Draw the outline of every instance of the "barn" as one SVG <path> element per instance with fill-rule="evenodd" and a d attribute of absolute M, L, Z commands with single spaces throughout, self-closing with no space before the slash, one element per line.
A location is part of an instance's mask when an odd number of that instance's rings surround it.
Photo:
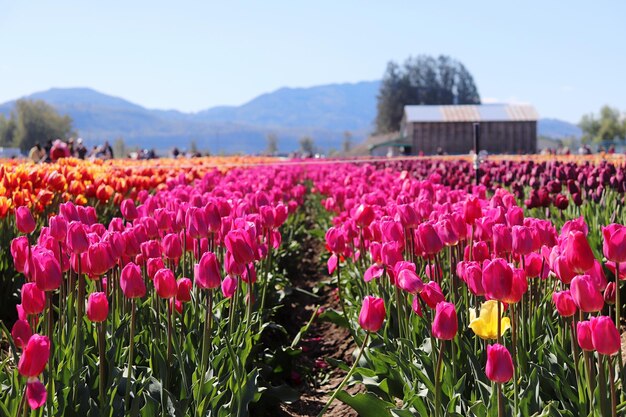
<path fill-rule="evenodd" d="M 411 153 L 429 155 L 441 153 L 450 154 L 466 154 L 474 149 L 474 123 L 480 123 L 480 151 L 484 150 L 491 154 L 528 154 L 537 152 L 537 126 L 538 114 L 533 106 L 517 104 L 483 104 L 481 105 L 408 105 L 404 107 L 404 115 L 402 121 L 400 135 L 403 142 L 411 143 Z"/>

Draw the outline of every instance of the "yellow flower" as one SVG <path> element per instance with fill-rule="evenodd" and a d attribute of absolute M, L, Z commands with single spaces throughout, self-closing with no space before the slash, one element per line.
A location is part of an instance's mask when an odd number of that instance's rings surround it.
<path fill-rule="evenodd" d="M 494 300 L 490 300 L 485 302 L 481 305 L 479 317 L 476 317 L 476 313 L 475 309 L 470 309 L 470 322 L 469 327 L 473 330 L 475 334 L 484 339 L 497 339 L 498 315 L 498 301 Z M 501 320 L 501 336 L 511 327 L 509 318 L 504 316 Z M 501 306 L 501 312 L 505 309 Z"/>

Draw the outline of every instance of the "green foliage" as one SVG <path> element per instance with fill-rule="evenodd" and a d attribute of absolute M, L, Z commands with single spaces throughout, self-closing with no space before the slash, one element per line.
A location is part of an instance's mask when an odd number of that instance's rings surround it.
<path fill-rule="evenodd" d="M 583 135 L 582 139 L 584 143 L 594 142 L 597 143 L 605 141 L 613 141 L 617 139 L 622 140 L 626 139 L 626 119 L 617 108 L 613 108 L 607 105 L 601 108 L 600 113 L 598 118 L 593 114 L 584 115 L 581 119 L 579 126 L 583 130 Z"/>
<path fill-rule="evenodd" d="M 315 151 L 315 145 L 314 141 L 311 137 L 307 136 L 304 136 L 299 140 L 300 150 L 302 153 L 312 155 Z"/>
<path fill-rule="evenodd" d="M 0 121 L 0 142 L 17 146 L 25 153 L 37 142 L 43 145 L 49 140 L 53 140 L 58 138 L 65 139 L 73 134 L 72 121 L 69 116 L 63 116 L 57 113 L 53 107 L 41 100 L 34 101 L 22 99 L 17 101 L 8 121 L 4 122 Z"/>
<path fill-rule="evenodd" d="M 352 136 L 351 132 L 347 131 L 345 132 L 344 133 L 344 139 L 342 145 L 342 150 L 344 154 L 345 154 L 349 153 L 352 148 Z"/>
<path fill-rule="evenodd" d="M 266 151 L 268 155 L 275 155 L 278 151 L 278 138 L 276 134 L 272 133 L 271 133 L 266 136 L 267 142 L 267 146 Z"/>
<path fill-rule="evenodd" d="M 404 108 L 405 105 L 422 104 L 430 105 L 443 104 L 480 104 L 480 97 L 472 76 L 462 63 L 442 54 L 437 58 L 425 55 L 414 57 L 409 57 L 405 62 L 403 67 L 392 61 L 388 63 L 378 96 L 376 125 L 377 133 L 386 133 L 399 130 Z"/>

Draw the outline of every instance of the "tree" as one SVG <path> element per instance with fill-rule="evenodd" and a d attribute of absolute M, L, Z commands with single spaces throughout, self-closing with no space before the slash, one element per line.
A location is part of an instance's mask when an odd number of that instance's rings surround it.
<path fill-rule="evenodd" d="M 49 140 L 60 138 L 64 139 L 73 135 L 72 121 L 69 116 L 60 116 L 53 107 L 41 100 L 33 101 L 31 100 L 21 99 L 17 101 L 8 121 L 8 128 L 3 128 L 3 140 L 15 146 L 19 146 L 22 152 L 27 152 L 37 141 L 43 145 Z"/>
<path fill-rule="evenodd" d="M 613 141 L 617 139 L 623 140 L 626 139 L 626 118 L 624 118 L 618 109 L 606 105 L 601 108 L 600 112 L 599 119 L 593 114 L 584 115 L 579 123 L 579 126 L 583 132 L 582 141 L 585 143 L 594 142 Z"/>
<path fill-rule="evenodd" d="M 191 139 L 190 143 L 189 144 L 189 153 L 192 155 L 196 155 L 199 151 L 197 143 L 195 139 Z"/>
<path fill-rule="evenodd" d="M 13 119 L 8 119 L 3 115 L 0 114 L 0 146 L 8 147 L 13 145 L 13 137 L 15 129 L 15 123 Z"/>
<path fill-rule="evenodd" d="M 116 138 L 114 142 L 112 147 L 113 149 L 113 154 L 118 158 L 126 158 L 129 152 L 125 142 L 124 138 L 120 136 L 120 137 Z"/>
<path fill-rule="evenodd" d="M 349 153 L 352 147 L 352 136 L 351 132 L 347 131 L 345 131 L 343 137 L 344 135 L 343 145 L 342 143 L 343 153 L 345 154 Z"/>
<path fill-rule="evenodd" d="M 306 155 L 311 155 L 311 157 L 314 153 L 315 147 L 314 141 L 311 137 L 307 136 L 303 136 L 299 141 L 300 147 L 301 152 Z"/>
<path fill-rule="evenodd" d="M 392 61 L 388 63 L 377 98 L 377 107 L 376 128 L 378 133 L 387 133 L 399 130 L 405 105 L 424 104 L 434 105 L 439 104 L 480 104 L 480 97 L 472 76 L 462 63 L 444 55 L 435 58 L 424 54 L 416 57 L 409 57 L 402 67 Z"/>
<path fill-rule="evenodd" d="M 266 135 L 267 145 L 266 151 L 268 155 L 273 155 L 277 154 L 278 150 L 278 139 L 277 135 L 273 133 L 270 133 Z"/>

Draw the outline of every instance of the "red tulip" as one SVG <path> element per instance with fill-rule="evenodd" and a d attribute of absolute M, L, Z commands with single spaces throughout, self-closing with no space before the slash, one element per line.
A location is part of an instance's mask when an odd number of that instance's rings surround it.
<path fill-rule="evenodd" d="M 577 323 L 577 340 L 580 347 L 585 350 L 589 351 L 593 351 L 594 347 L 592 339 L 592 329 L 590 321 L 581 321 Z"/>
<path fill-rule="evenodd" d="M 490 299 L 503 301 L 511 292 L 513 284 L 513 272 L 509 264 L 503 259 L 497 258 L 490 261 L 485 261 L 483 265 L 483 286 L 486 296 Z"/>
<path fill-rule="evenodd" d="M 362 204 L 357 207 L 352 217 L 358 225 L 362 227 L 368 226 L 375 220 L 376 215 L 373 209 L 370 205 Z"/>
<path fill-rule="evenodd" d="M 90 274 L 94 276 L 100 276 L 104 274 L 114 266 L 116 262 L 110 245 L 105 242 L 97 242 L 90 245 L 87 253 L 88 265 Z"/>
<path fill-rule="evenodd" d="M 456 336 L 458 329 L 458 323 L 455 305 L 448 302 L 442 301 L 437 304 L 434 318 L 432 324 L 432 332 L 433 336 L 441 340 L 451 340 Z"/>
<path fill-rule="evenodd" d="M 180 237 L 177 233 L 171 233 L 164 236 L 162 240 L 163 253 L 166 258 L 171 259 L 179 259 L 182 255 L 182 245 Z"/>
<path fill-rule="evenodd" d="M 45 303 L 45 293 L 37 287 L 36 283 L 30 282 L 23 285 L 21 289 L 21 305 L 25 313 L 31 315 L 35 314 L 39 314 L 44 311 Z"/>
<path fill-rule="evenodd" d="M 588 241 L 584 233 L 579 231 L 573 231 L 569 233 L 565 242 L 564 253 L 568 263 L 574 271 L 580 274 L 585 272 L 593 267 L 595 258 Z"/>
<path fill-rule="evenodd" d="M 175 297 L 177 293 L 178 289 L 176 281 L 174 274 L 169 268 L 163 268 L 156 272 L 154 279 L 154 283 L 157 294 L 159 297 L 167 299 Z"/>
<path fill-rule="evenodd" d="M 14 324 L 11 331 L 11 335 L 13 339 L 15 345 L 19 348 L 23 348 L 28 342 L 28 341 L 32 335 L 32 331 L 30 326 L 27 320 L 19 319 Z"/>
<path fill-rule="evenodd" d="M 496 344 L 487 346 L 487 360 L 485 372 L 488 378 L 492 381 L 498 383 L 507 383 L 514 375 L 514 368 L 511 355 L 505 346 L 496 343 Z"/>
<path fill-rule="evenodd" d="M 513 226 L 512 231 L 512 244 L 514 253 L 523 256 L 533 252 L 534 241 L 532 231 L 529 227 L 523 226 Z"/>
<path fill-rule="evenodd" d="M 611 281 L 605 288 L 603 296 L 605 303 L 611 305 L 615 304 L 616 300 L 616 286 L 615 282 Z"/>
<path fill-rule="evenodd" d="M 224 241 L 227 249 L 233 255 L 235 262 L 242 264 L 248 264 L 256 259 L 252 248 L 246 239 L 245 232 L 239 229 L 234 229 L 227 233 Z"/>
<path fill-rule="evenodd" d="M 59 215 L 55 216 L 51 216 L 49 220 L 50 235 L 56 240 L 60 242 L 66 242 L 68 224 L 67 220 L 63 217 Z"/>
<path fill-rule="evenodd" d="M 128 298 L 140 298 L 146 295 L 146 287 L 141 274 L 141 270 L 139 266 L 131 262 L 130 261 L 122 270 L 120 277 L 120 286 L 124 295 Z"/>
<path fill-rule="evenodd" d="M 386 313 L 385 307 L 383 299 L 371 296 L 365 296 L 359 316 L 359 324 L 364 330 L 372 332 L 377 332 L 382 326 Z"/>
<path fill-rule="evenodd" d="M 93 322 L 102 322 L 106 320 L 108 315 L 109 310 L 109 306 L 107 298 L 105 292 L 94 292 L 89 295 L 87 303 L 87 307 L 86 311 L 88 319 Z"/>
<path fill-rule="evenodd" d="M 69 252 L 73 254 L 79 254 L 87 252 L 90 243 L 85 229 L 83 224 L 79 222 L 73 221 L 68 226 L 66 241 Z"/>
<path fill-rule="evenodd" d="M 480 199 L 474 196 L 468 196 L 464 203 L 463 209 L 465 221 L 468 224 L 473 224 L 477 218 L 482 217 L 482 209 L 480 205 Z"/>
<path fill-rule="evenodd" d="M 176 300 L 183 302 L 187 302 L 191 301 L 191 292 L 193 285 L 192 281 L 188 278 L 184 277 L 177 280 L 177 289 Z"/>
<path fill-rule="evenodd" d="M 50 342 L 47 336 L 42 336 L 38 334 L 33 334 L 30 338 L 26 346 L 23 351 L 18 364 L 18 370 L 21 375 L 28 378 L 36 377 L 42 373 L 45 368 L 49 358 L 50 352 Z"/>
<path fill-rule="evenodd" d="M 626 227 L 618 224 L 611 224 L 602 228 L 603 242 L 603 252 L 605 257 L 610 261 L 621 263 L 626 262 Z"/>
<path fill-rule="evenodd" d="M 29 265 L 28 266 L 29 256 L 29 244 L 27 236 L 21 236 L 16 238 L 11 241 L 10 250 L 11 254 L 13 258 L 15 268 L 17 272 L 24 273 L 28 276 L 30 276 Z"/>
<path fill-rule="evenodd" d="M 602 295 L 595 285 L 591 278 L 587 275 L 578 275 L 571 280 L 570 292 L 575 303 L 583 312 L 596 312 L 602 310 L 604 304 L 604 300 Z"/>
<path fill-rule="evenodd" d="M 532 252 L 525 256 L 525 261 L 524 263 L 526 275 L 529 278 L 534 278 L 539 277 L 542 273 L 542 267 L 544 267 L 544 260 L 540 254 Z"/>
<path fill-rule="evenodd" d="M 515 304 L 521 301 L 523 295 L 527 292 L 528 288 L 528 283 L 524 269 L 514 268 L 513 271 L 513 277 L 511 289 L 510 293 L 501 301 L 503 301 L 508 304 Z"/>
<path fill-rule="evenodd" d="M 408 292 L 414 294 L 419 293 L 424 289 L 424 284 L 420 277 L 416 274 L 414 264 L 409 264 L 414 266 L 412 268 L 406 267 L 397 272 L 396 277 L 396 285 L 401 289 Z"/>
<path fill-rule="evenodd" d="M 594 348 L 599 353 L 605 355 L 613 355 L 619 352 L 621 343 L 619 331 L 610 317 L 604 316 L 595 317 L 591 323 L 591 336 Z"/>
<path fill-rule="evenodd" d="M 222 282 L 221 286 L 222 292 L 225 298 L 231 298 L 235 293 L 237 286 L 237 279 L 232 277 L 229 275 L 227 275 Z"/>
<path fill-rule="evenodd" d="M 124 218 L 130 221 L 137 219 L 140 216 L 134 202 L 132 199 L 124 199 L 120 205 L 120 209 L 122 214 Z"/>
<path fill-rule="evenodd" d="M 16 209 L 15 216 L 16 226 L 19 232 L 26 234 L 30 234 L 34 231 L 36 227 L 36 223 L 33 217 L 29 208 L 25 206 L 21 206 Z"/>
<path fill-rule="evenodd" d="M 221 283 L 221 274 L 216 255 L 211 252 L 205 252 L 202 256 L 195 272 L 195 277 L 194 277 L 196 285 L 200 288 L 207 289 L 214 289 L 220 287 Z"/>
<path fill-rule="evenodd" d="M 497 256 L 502 256 L 511 253 L 513 248 L 512 243 L 513 242 L 512 237 L 511 231 L 506 225 L 500 224 L 495 224 L 493 227 L 493 243 L 494 251 Z"/>
<path fill-rule="evenodd" d="M 559 314 L 564 317 L 569 317 L 574 315 L 577 311 L 577 307 L 571 295 L 569 290 L 564 291 L 556 292 L 552 293 L 552 300 Z"/>
<path fill-rule="evenodd" d="M 421 297 L 430 309 L 435 309 L 437 305 L 441 302 L 446 301 L 442 291 L 440 287 L 435 281 L 430 281 L 425 284 L 420 294 Z"/>
<path fill-rule="evenodd" d="M 47 397 L 47 392 L 44 384 L 38 379 L 31 379 L 28 380 L 26 388 L 26 397 L 28 405 L 33 410 L 38 408 L 42 406 L 46 403 Z"/>

